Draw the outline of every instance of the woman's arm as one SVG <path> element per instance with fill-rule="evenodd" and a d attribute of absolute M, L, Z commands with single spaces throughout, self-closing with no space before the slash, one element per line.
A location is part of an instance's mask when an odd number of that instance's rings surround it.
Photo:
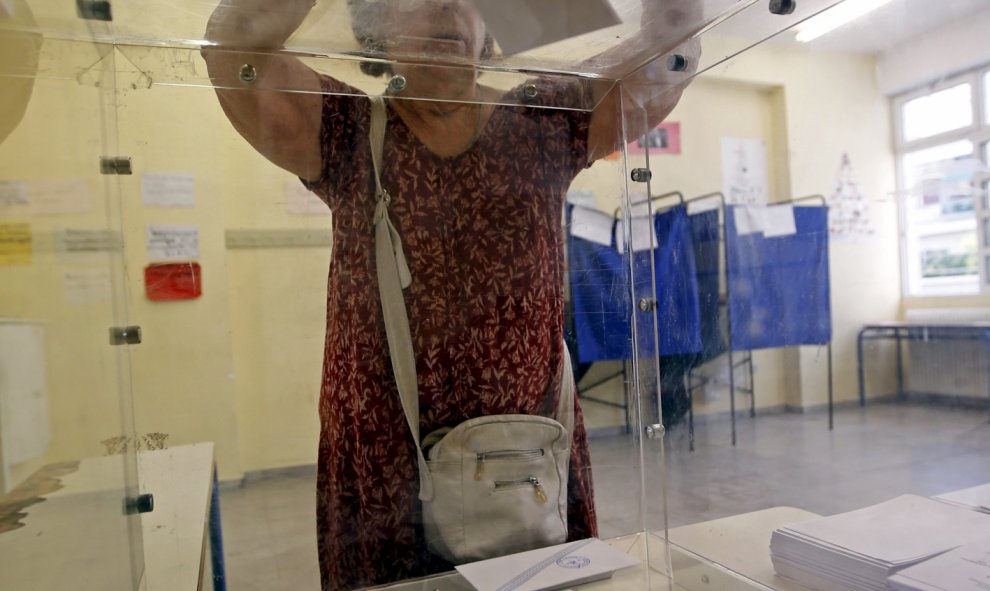
<path fill-rule="evenodd" d="M 206 39 L 214 44 L 204 48 L 202 53 L 223 110 L 237 131 L 257 150 L 276 165 L 305 179 L 320 178 L 322 165 L 319 141 L 322 112 L 322 96 L 319 76 L 297 59 L 276 53 L 302 22 L 314 5 L 314 0 L 222 0 L 211 16 L 206 32 Z M 251 85 L 241 81 L 239 72 L 246 63 L 254 67 L 258 77 Z"/>
<path fill-rule="evenodd" d="M 684 42 L 673 52 L 687 58 L 686 68 L 682 71 L 669 71 L 666 58 L 656 59 L 622 81 L 621 89 L 615 86 L 606 96 L 600 98 L 591 119 L 589 134 L 589 164 L 621 148 L 623 141 L 622 128 L 624 120 L 628 129 L 643 133 L 661 123 L 677 105 L 683 92 L 697 68 L 701 52 L 700 43 L 696 37 Z M 638 34 L 593 59 L 605 63 L 639 53 L 664 39 L 684 34 L 685 26 L 692 17 L 700 17 L 698 3 L 693 0 L 643 0 L 642 28 Z"/>

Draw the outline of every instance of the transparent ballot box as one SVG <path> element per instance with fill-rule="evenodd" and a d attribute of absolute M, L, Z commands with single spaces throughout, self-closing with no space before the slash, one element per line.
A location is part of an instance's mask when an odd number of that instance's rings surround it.
<path fill-rule="evenodd" d="M 990 18 L 985 2 L 786 0 L 140 0 L 0 0 L 0 589 L 235 589 L 815 589 L 815 579 L 778 550 L 783 528 L 910 495 L 929 497 L 989 483 L 990 183 L 990 48 L 981 33 Z"/>

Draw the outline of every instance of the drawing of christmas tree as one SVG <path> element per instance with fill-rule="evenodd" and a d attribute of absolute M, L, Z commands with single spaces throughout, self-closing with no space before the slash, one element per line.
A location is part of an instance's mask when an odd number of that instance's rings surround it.
<path fill-rule="evenodd" d="M 851 163 L 848 154 L 844 153 L 839 170 L 837 182 L 835 189 L 828 199 L 829 207 L 829 231 L 831 236 L 871 236 L 875 232 L 869 212 L 869 206 L 858 184 L 854 179 Z"/>

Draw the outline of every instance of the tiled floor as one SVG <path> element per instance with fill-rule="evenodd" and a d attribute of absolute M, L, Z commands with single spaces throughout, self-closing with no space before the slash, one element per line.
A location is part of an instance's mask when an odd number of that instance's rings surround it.
<path fill-rule="evenodd" d="M 728 421 L 710 421 L 696 426 L 696 451 L 688 452 L 686 426 L 680 425 L 668 431 L 662 452 L 660 441 L 639 441 L 626 435 L 592 439 L 592 456 L 601 534 L 604 538 L 664 526 L 664 503 L 670 528 L 783 504 L 829 515 L 879 502 L 904 493 L 929 495 L 990 482 L 990 424 L 984 411 L 883 404 L 837 411 L 834 431 L 828 431 L 825 414 L 781 414 L 739 419 L 737 446 L 731 447 Z M 314 474 L 310 469 L 288 476 L 258 480 L 221 493 L 228 590 L 234 591 L 315 590 L 319 588 L 314 526 Z M 665 454 L 666 488 L 660 459 Z M 642 456 L 646 477 L 639 469 Z"/>

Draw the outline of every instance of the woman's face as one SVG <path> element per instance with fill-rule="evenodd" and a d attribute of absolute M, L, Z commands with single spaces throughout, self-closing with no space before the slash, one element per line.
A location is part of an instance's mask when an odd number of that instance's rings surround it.
<path fill-rule="evenodd" d="M 394 56 L 413 59 L 426 58 L 432 61 L 471 63 L 480 57 L 485 41 L 485 26 L 473 2 L 469 0 L 387 0 L 389 4 L 384 23 L 384 38 L 388 52 Z"/>
<path fill-rule="evenodd" d="M 405 76 L 407 83 L 403 96 L 437 99 L 455 99 L 475 90 L 476 72 L 470 67 L 455 67 L 461 64 L 468 66 L 480 59 L 484 47 L 486 29 L 482 18 L 472 0 L 384 0 L 388 2 L 382 30 L 386 53 L 399 62 L 392 66 L 393 73 Z"/>

